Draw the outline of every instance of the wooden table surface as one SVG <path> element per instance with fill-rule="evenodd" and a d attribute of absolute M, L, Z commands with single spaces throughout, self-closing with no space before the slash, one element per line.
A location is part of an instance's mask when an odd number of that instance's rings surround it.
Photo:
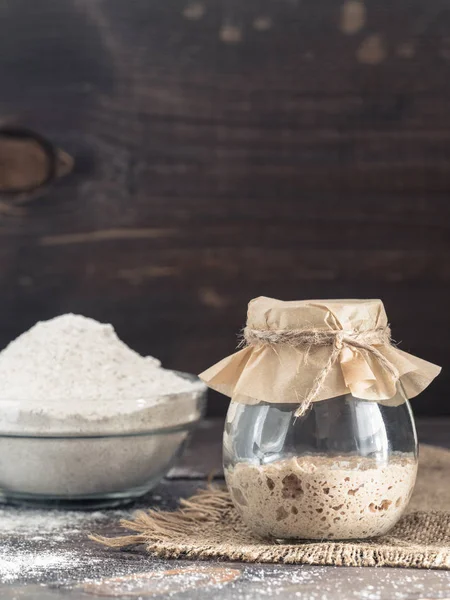
<path fill-rule="evenodd" d="M 0 599 L 5 600 L 78 600 L 98 597 L 111 598 L 175 598 L 256 600 L 267 597 L 307 600 L 391 600 L 450 599 L 450 571 L 430 571 L 406 569 L 267 565 L 154 559 L 140 550 L 116 551 L 104 548 L 88 540 L 87 533 L 94 530 L 107 535 L 117 534 L 119 518 L 129 516 L 136 507 L 150 506 L 166 508 L 175 507 L 178 498 L 190 496 L 212 470 L 221 478 L 221 420 L 204 421 L 196 434 L 182 461 L 161 485 L 137 504 L 122 510 L 98 511 L 93 513 L 31 510 L 6 506 L 0 509 Z M 420 441 L 450 447 L 449 419 L 419 420 L 418 428 Z"/>

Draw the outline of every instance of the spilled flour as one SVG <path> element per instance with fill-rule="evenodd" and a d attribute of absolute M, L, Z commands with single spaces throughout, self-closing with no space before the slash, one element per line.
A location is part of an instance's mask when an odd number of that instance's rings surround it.
<path fill-rule="evenodd" d="M 56 511 L 33 510 L 10 507 L 0 508 L 0 583 L 8 583 L 20 580 L 35 580 L 52 575 L 56 578 L 89 565 L 96 565 L 101 561 L 88 551 L 80 552 L 78 543 L 74 545 L 71 541 L 86 537 L 86 532 L 104 526 L 111 518 L 119 519 L 125 517 L 128 513 L 121 511 L 100 512 Z"/>
<path fill-rule="evenodd" d="M 81 564 L 81 560 L 72 552 L 67 551 L 53 552 L 49 550 L 43 550 L 38 553 L 33 553 L 25 551 L 18 553 L 12 557 L 9 554 L 5 556 L 4 551 L 0 550 L 0 582 L 5 583 L 14 581 L 21 577 L 26 576 L 38 576 L 46 573 L 50 570 L 58 569 L 62 567 L 67 568 L 72 568 Z"/>
<path fill-rule="evenodd" d="M 0 509 L 0 536 L 10 535 L 19 536 L 24 535 L 35 540 L 40 539 L 49 534 L 60 534 L 65 536 L 85 530 L 88 527 L 97 527 L 109 519 L 116 518 L 121 518 L 129 513 L 123 511 L 115 510 L 107 513 L 99 511 L 91 512 L 72 511 L 38 510 L 22 509 L 6 506 Z"/>

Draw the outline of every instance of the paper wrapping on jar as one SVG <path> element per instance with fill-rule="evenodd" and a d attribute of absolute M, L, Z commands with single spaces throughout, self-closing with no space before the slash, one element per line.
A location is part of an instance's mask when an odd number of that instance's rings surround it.
<path fill-rule="evenodd" d="M 224 359 L 200 374 L 200 378 L 210 387 L 244 404 L 256 404 L 260 402 L 301 404 L 308 395 L 315 382 L 329 360 L 334 347 L 330 345 L 311 346 L 307 347 L 281 343 L 262 343 L 249 345 Z M 388 343 L 377 344 L 376 348 L 393 367 L 398 376 L 394 376 L 382 366 L 376 356 L 357 347 L 343 346 L 313 400 L 318 401 L 350 393 L 357 398 L 394 406 L 414 397 L 424 390 L 439 373 L 440 367 L 407 353 Z M 260 296 L 248 303 L 247 328 L 264 331 L 297 330 L 311 329 L 350 332 L 364 332 L 388 327 L 387 315 L 381 300 L 315 300 L 287 302 Z M 398 379 L 403 393 L 398 393 Z"/>

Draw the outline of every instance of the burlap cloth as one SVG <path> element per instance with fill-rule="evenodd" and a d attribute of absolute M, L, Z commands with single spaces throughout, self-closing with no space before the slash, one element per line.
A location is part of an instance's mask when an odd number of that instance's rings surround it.
<path fill-rule="evenodd" d="M 228 492 L 221 488 L 209 488 L 180 503 L 181 508 L 174 512 L 141 511 L 136 514 L 133 521 L 122 521 L 122 526 L 137 533 L 111 540 L 97 535 L 91 538 L 112 547 L 123 547 L 144 544 L 147 551 L 152 555 L 165 558 L 224 559 L 235 561 L 298 564 L 359 566 L 379 566 L 450 569 L 450 451 L 430 446 L 421 446 L 418 477 L 414 493 L 405 515 L 394 529 L 386 536 L 369 540 L 345 542 L 300 542 L 296 544 L 277 544 L 255 538 L 244 525 L 232 504 Z"/>

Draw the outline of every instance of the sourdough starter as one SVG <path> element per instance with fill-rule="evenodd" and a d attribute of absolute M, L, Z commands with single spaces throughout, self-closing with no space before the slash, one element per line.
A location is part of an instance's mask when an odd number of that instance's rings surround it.
<path fill-rule="evenodd" d="M 373 537 L 384 534 L 398 521 L 408 502 L 414 486 L 417 468 L 416 461 L 408 455 L 397 454 L 390 458 L 390 463 L 378 467 L 373 459 L 358 457 L 334 457 L 314 456 L 294 457 L 261 466 L 239 462 L 235 467 L 226 470 L 226 480 L 235 506 L 250 529 L 261 536 L 284 539 L 295 538 L 302 539 L 345 539 Z"/>

